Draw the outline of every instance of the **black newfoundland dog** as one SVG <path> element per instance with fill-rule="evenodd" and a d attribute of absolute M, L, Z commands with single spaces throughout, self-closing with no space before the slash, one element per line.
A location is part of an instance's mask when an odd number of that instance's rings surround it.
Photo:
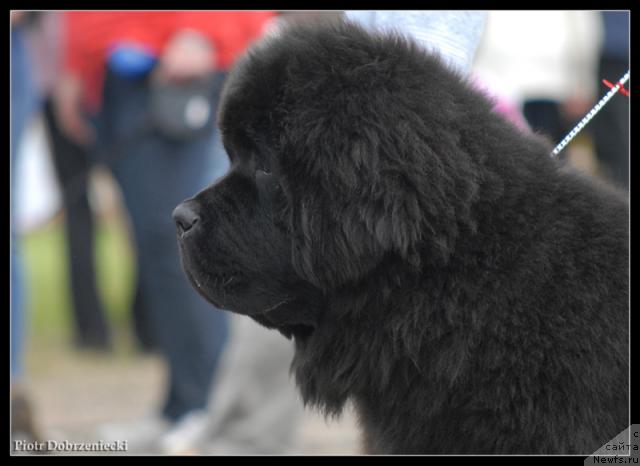
<path fill-rule="evenodd" d="M 297 351 L 291 367 L 306 403 L 319 407 L 328 415 L 338 414 L 349 399 L 355 404 L 364 433 L 367 453 L 591 453 L 628 427 L 628 209 L 625 197 L 559 165 L 550 155 L 551 146 L 535 137 L 524 134 L 492 111 L 492 104 L 438 59 L 399 35 L 372 35 L 353 25 L 293 26 L 255 45 L 234 67 L 224 89 L 218 119 L 232 167 L 225 177 L 175 208 L 184 271 L 200 294 L 218 307 L 246 315 L 294 340 Z"/>

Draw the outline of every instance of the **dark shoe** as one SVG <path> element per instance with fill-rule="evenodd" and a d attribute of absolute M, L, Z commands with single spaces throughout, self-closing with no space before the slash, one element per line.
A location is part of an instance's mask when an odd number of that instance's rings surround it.
<path fill-rule="evenodd" d="M 11 436 L 12 440 L 24 440 L 30 442 L 42 442 L 42 437 L 40 434 L 40 430 L 35 423 L 33 414 L 32 405 L 24 389 L 20 384 L 12 383 L 11 388 Z"/>

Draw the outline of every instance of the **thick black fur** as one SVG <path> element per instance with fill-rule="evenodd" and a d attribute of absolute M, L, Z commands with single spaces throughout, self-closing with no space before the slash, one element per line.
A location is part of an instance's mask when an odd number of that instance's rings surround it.
<path fill-rule="evenodd" d="M 525 135 L 492 111 L 492 104 L 434 57 L 397 35 L 373 36 L 349 24 L 292 27 L 254 46 L 232 71 L 223 93 L 219 122 L 233 168 L 224 178 L 186 202 L 200 216 L 195 227 L 179 236 L 184 268 L 197 290 L 217 306 L 246 315 L 295 339 L 296 349 L 292 370 L 306 403 L 336 415 L 350 399 L 357 409 L 369 453 L 590 453 L 628 427 L 628 209 L 623 196 L 563 167 L 549 156 L 551 147 L 538 137 Z"/>

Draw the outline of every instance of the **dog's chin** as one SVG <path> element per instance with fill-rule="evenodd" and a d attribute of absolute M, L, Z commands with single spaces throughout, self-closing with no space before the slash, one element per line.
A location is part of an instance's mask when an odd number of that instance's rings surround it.
<path fill-rule="evenodd" d="M 271 298 L 267 300 L 263 297 L 253 296 L 250 280 L 244 278 L 237 274 L 220 274 L 209 277 L 199 277 L 191 270 L 185 267 L 186 274 L 191 284 L 203 298 L 216 307 L 220 309 L 248 316 L 267 328 L 279 330 L 287 339 L 295 338 L 300 341 L 306 341 L 317 325 L 317 317 L 315 309 L 306 302 L 295 297 Z"/>
<path fill-rule="evenodd" d="M 250 317 L 263 326 L 280 331 L 288 339 L 295 338 L 297 342 L 305 342 L 317 326 L 322 307 L 320 293 L 307 283 L 299 283 L 289 288 L 299 291 L 296 296 L 284 293 L 285 289 L 279 292 L 283 294 L 273 293 L 275 285 L 270 286 L 260 280 L 251 279 L 236 271 L 223 270 L 203 272 L 198 266 L 197 262 L 193 262 L 185 249 L 181 246 L 181 257 L 183 269 L 190 283 L 203 298 L 217 308 Z"/>
<path fill-rule="evenodd" d="M 227 310 L 222 299 L 222 293 L 218 293 L 208 285 L 208 280 L 201 277 L 197 277 L 197 275 L 187 267 L 183 267 L 185 273 L 192 287 L 208 302 L 218 308 L 221 309 Z"/>
<path fill-rule="evenodd" d="M 189 251 L 180 242 L 180 255 L 183 270 L 188 280 L 194 289 L 208 302 L 220 309 L 235 312 L 243 312 L 236 310 L 243 307 L 242 296 L 247 294 L 247 290 L 249 286 L 249 280 L 237 272 L 228 270 L 221 270 L 210 273 L 205 273 L 199 263 L 190 256 Z"/>

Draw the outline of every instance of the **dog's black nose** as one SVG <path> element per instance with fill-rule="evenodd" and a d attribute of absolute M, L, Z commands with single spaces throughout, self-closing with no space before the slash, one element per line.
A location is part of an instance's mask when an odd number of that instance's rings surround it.
<path fill-rule="evenodd" d="M 173 211 L 172 216 L 175 222 L 178 229 L 182 232 L 186 232 L 192 229 L 199 221 L 199 217 L 193 206 L 190 202 L 186 201 L 178 205 Z"/>

